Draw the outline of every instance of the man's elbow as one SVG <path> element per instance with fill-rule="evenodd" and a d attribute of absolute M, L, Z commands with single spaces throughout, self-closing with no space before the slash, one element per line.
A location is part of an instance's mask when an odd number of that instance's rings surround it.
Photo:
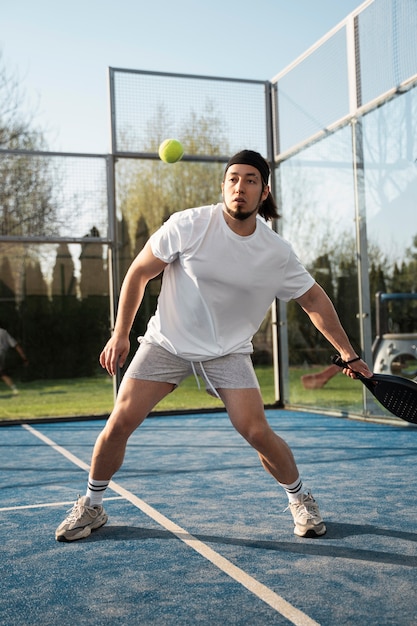
<path fill-rule="evenodd" d="M 303 309 L 310 309 L 317 302 L 322 298 L 324 293 L 322 289 L 318 284 L 319 283 L 314 283 L 304 294 L 295 300 Z"/>

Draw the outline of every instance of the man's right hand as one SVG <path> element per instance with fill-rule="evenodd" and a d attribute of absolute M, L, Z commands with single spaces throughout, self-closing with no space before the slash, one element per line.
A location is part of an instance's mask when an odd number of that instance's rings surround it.
<path fill-rule="evenodd" d="M 108 341 L 100 355 L 99 360 L 102 367 L 111 375 L 115 375 L 118 367 L 123 367 L 129 353 L 130 347 L 129 337 L 127 337 L 114 334 Z"/>

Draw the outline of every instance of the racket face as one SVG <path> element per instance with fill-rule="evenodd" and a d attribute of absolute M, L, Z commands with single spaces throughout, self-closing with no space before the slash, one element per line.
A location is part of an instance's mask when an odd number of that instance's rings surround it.
<path fill-rule="evenodd" d="M 403 378 L 397 376 L 381 375 L 375 375 L 370 379 L 361 379 L 370 391 L 383 406 L 394 415 L 406 421 L 413 423 L 417 423 L 417 384 Z"/>
<path fill-rule="evenodd" d="M 332 359 L 332 362 L 342 368 L 348 367 L 354 371 L 357 377 L 383 406 L 394 415 L 408 422 L 417 424 L 417 384 L 409 380 L 399 376 L 380 374 L 373 374 L 372 378 L 367 378 L 357 372 L 347 363 L 343 361 L 339 355 L 335 355 Z"/>

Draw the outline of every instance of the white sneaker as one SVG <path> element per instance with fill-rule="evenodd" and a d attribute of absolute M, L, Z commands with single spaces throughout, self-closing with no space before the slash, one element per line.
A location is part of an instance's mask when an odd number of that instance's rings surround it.
<path fill-rule="evenodd" d="M 294 533 L 301 537 L 308 537 L 321 536 L 326 533 L 326 527 L 321 516 L 318 505 L 310 492 L 302 493 L 300 499 L 296 502 L 289 503 L 289 508 L 292 514 L 294 521 Z"/>
<path fill-rule="evenodd" d="M 78 499 L 71 510 L 69 514 L 56 530 L 55 536 L 56 540 L 61 542 L 70 541 L 81 539 L 90 535 L 92 530 L 99 528 L 107 522 L 108 517 L 104 510 L 103 506 L 90 506 L 90 497 L 84 496 Z"/>

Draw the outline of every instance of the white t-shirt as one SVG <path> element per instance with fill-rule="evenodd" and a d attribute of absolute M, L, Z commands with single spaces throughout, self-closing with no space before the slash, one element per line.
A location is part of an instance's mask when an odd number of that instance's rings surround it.
<path fill-rule="evenodd" d="M 202 361 L 233 353 L 249 353 L 253 351 L 251 338 L 258 329 L 275 298 L 287 301 L 303 295 L 314 283 L 314 279 L 300 263 L 290 244 L 273 231 L 261 218 L 257 219 L 256 229 L 251 236 L 240 236 L 233 232 L 226 223 L 223 212 L 223 204 L 219 204 L 190 209 L 173 214 L 161 228 L 150 237 L 150 244 L 154 255 L 170 265 L 165 268 L 156 312 L 149 322 L 145 336 L 146 340 L 161 346 L 171 352 L 191 361 Z"/>
<path fill-rule="evenodd" d="M 0 328 L 0 368 L 4 367 L 5 360 L 6 358 L 6 354 L 9 348 L 15 348 L 18 342 L 4 329 Z"/>

